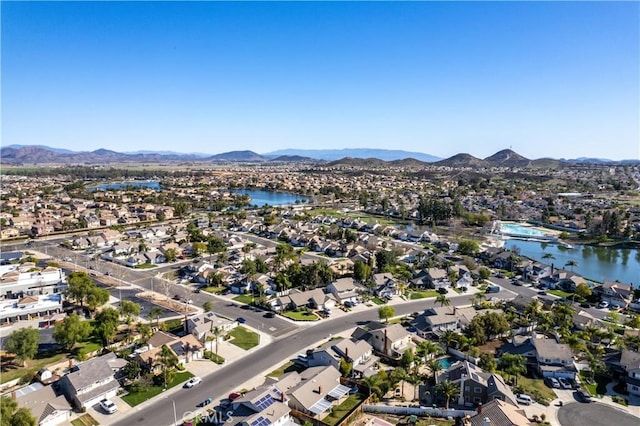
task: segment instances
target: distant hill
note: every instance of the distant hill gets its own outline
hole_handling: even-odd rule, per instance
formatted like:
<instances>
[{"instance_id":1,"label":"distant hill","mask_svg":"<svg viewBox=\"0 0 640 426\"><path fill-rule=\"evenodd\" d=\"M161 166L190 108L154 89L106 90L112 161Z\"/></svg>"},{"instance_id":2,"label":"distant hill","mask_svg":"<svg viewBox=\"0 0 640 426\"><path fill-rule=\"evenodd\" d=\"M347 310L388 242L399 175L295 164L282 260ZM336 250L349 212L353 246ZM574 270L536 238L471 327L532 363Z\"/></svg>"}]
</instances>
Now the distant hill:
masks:
<instances>
[{"instance_id":1,"label":"distant hill","mask_svg":"<svg viewBox=\"0 0 640 426\"><path fill-rule=\"evenodd\" d=\"M212 155L210 154L197 152L185 153L181 153L173 151L159 150L161 151L145 150L140 150L138 151L131 151L123 152L123 154L132 155L136 155L140 154L145 155L153 155L176 156L184 156L184 155L200 157L208 157Z\"/></svg>"},{"instance_id":2,"label":"distant hill","mask_svg":"<svg viewBox=\"0 0 640 426\"><path fill-rule=\"evenodd\" d=\"M292 163L290 162L311 163L316 163L322 160L318 160L313 158L300 156L298 155L284 155L274 158L270 159L270 161L275 162L287 162Z\"/></svg>"},{"instance_id":3,"label":"distant hill","mask_svg":"<svg viewBox=\"0 0 640 426\"><path fill-rule=\"evenodd\" d=\"M13 144L2 148L8 148L19 149L27 147L32 147L39 148L54 152L60 154L68 154L73 153L73 151L66 149L56 148L43 145L24 145Z\"/></svg>"},{"instance_id":4,"label":"distant hill","mask_svg":"<svg viewBox=\"0 0 640 426\"><path fill-rule=\"evenodd\" d=\"M504 149L483 160L495 166L510 167L525 167L531 164L531 160L509 149Z\"/></svg>"},{"instance_id":5,"label":"distant hill","mask_svg":"<svg viewBox=\"0 0 640 426\"><path fill-rule=\"evenodd\" d=\"M266 157L249 150L245 150L243 151L232 151L214 155L210 157L206 158L206 160L213 161L244 162L264 162L270 160Z\"/></svg>"},{"instance_id":6,"label":"distant hill","mask_svg":"<svg viewBox=\"0 0 640 426\"><path fill-rule=\"evenodd\" d=\"M389 166L386 161L375 158L356 158L346 157L341 159L327 163L326 166L329 167L347 167L370 168L381 168Z\"/></svg>"},{"instance_id":7,"label":"distant hill","mask_svg":"<svg viewBox=\"0 0 640 426\"><path fill-rule=\"evenodd\" d=\"M333 161L345 158L362 158L360 159L374 158L386 161L400 160L410 158L426 162L432 162L440 160L440 158L428 154L398 150L375 149L363 148L354 148L350 149L327 149L309 150L289 149L279 150L263 154L268 157L274 157L286 155L289 156L300 156L329 161Z\"/></svg>"},{"instance_id":8,"label":"distant hill","mask_svg":"<svg viewBox=\"0 0 640 426\"><path fill-rule=\"evenodd\" d=\"M490 164L483 160L466 153L461 153L440 161L433 164L436 165L441 166L458 167L486 167Z\"/></svg>"},{"instance_id":9,"label":"distant hill","mask_svg":"<svg viewBox=\"0 0 640 426\"><path fill-rule=\"evenodd\" d=\"M387 163L395 167L399 167L414 168L424 167L433 163L430 163L422 161L412 158L407 158L399 160L394 160Z\"/></svg>"}]
</instances>

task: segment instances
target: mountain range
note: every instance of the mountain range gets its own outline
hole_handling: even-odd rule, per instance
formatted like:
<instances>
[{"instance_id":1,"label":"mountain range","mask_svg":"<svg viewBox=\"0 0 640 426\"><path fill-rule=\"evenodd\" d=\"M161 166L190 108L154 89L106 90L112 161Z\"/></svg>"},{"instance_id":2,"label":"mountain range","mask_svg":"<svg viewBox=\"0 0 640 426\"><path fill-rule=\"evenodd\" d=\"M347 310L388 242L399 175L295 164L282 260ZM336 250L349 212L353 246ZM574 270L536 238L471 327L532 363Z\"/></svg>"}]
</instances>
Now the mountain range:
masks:
<instances>
[{"instance_id":1,"label":"mountain range","mask_svg":"<svg viewBox=\"0 0 640 426\"><path fill-rule=\"evenodd\" d=\"M169 163L173 162L216 163L242 162L249 163L274 162L288 162L311 163L326 162L330 166L363 167L383 167L387 165L397 167L420 167L428 164L452 167L524 167L555 168L568 163L591 163L598 164L615 163L638 164L639 160L627 160L619 162L603 159L581 158L570 160L545 158L534 160L529 159L509 149L502 150L484 159L477 158L467 153L460 153L446 159L442 159L428 154L398 150L370 149L363 148L353 149L303 150L289 149L260 154L250 151L232 151L214 155L195 153L184 154L170 151L142 151L123 153L105 149L100 149L89 152L78 152L39 145L11 145L0 149L0 159L3 164L81 164L130 163Z\"/></svg>"}]
</instances>

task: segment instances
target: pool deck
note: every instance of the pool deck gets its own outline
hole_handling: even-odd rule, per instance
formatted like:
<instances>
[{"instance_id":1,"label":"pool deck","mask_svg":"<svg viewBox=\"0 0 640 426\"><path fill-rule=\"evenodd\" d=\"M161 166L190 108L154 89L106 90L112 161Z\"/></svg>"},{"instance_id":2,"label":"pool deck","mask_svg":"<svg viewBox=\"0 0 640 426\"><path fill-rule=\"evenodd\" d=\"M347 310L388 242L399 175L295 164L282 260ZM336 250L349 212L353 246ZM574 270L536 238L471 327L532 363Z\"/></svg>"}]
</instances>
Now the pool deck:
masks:
<instances>
[{"instance_id":1,"label":"pool deck","mask_svg":"<svg viewBox=\"0 0 640 426\"><path fill-rule=\"evenodd\" d=\"M501 227L498 231L500 235L507 237L528 240L553 241L557 241L560 231L550 229L538 226L532 225L528 223L524 222L508 221L501 221L499 225L512 225L537 231L544 234L542 235L531 235L523 234L515 232L503 231Z\"/></svg>"}]
</instances>

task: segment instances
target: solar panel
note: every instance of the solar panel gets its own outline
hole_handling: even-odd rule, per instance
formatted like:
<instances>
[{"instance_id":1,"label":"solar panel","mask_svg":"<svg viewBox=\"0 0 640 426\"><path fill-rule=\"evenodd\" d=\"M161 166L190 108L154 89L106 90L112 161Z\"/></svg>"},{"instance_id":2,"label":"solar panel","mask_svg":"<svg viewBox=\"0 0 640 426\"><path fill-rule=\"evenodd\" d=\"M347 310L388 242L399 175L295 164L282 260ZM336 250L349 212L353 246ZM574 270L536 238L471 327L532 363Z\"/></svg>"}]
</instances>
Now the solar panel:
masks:
<instances>
[{"instance_id":1,"label":"solar panel","mask_svg":"<svg viewBox=\"0 0 640 426\"><path fill-rule=\"evenodd\" d=\"M271 421L261 416L255 420L251 422L251 426L267 426L271 424Z\"/></svg>"},{"instance_id":2,"label":"solar panel","mask_svg":"<svg viewBox=\"0 0 640 426\"><path fill-rule=\"evenodd\" d=\"M262 411L267 408L275 402L274 398L269 394L259 399L255 404L259 411Z\"/></svg>"}]
</instances>

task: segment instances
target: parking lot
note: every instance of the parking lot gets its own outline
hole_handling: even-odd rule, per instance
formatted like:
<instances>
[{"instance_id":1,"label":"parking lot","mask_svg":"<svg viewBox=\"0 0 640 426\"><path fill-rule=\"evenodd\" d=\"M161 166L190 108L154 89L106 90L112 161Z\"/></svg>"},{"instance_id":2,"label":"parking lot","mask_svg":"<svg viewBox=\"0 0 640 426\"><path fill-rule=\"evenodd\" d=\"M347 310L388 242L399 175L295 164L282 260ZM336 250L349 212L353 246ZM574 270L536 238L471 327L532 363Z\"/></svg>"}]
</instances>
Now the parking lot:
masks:
<instances>
[{"instance_id":1,"label":"parking lot","mask_svg":"<svg viewBox=\"0 0 640 426\"><path fill-rule=\"evenodd\" d=\"M149 314L153 308L159 308L162 312L159 317L161 320L177 316L182 314L181 312L177 312L155 304L148 300L143 298L135 296L143 290L136 288L127 288L123 289L119 288L109 287L101 285L101 287L106 288L110 291L111 296L117 299L128 300L136 303L140 305L140 317L149 319ZM119 301L112 304L117 309Z\"/></svg>"}]
</instances>

